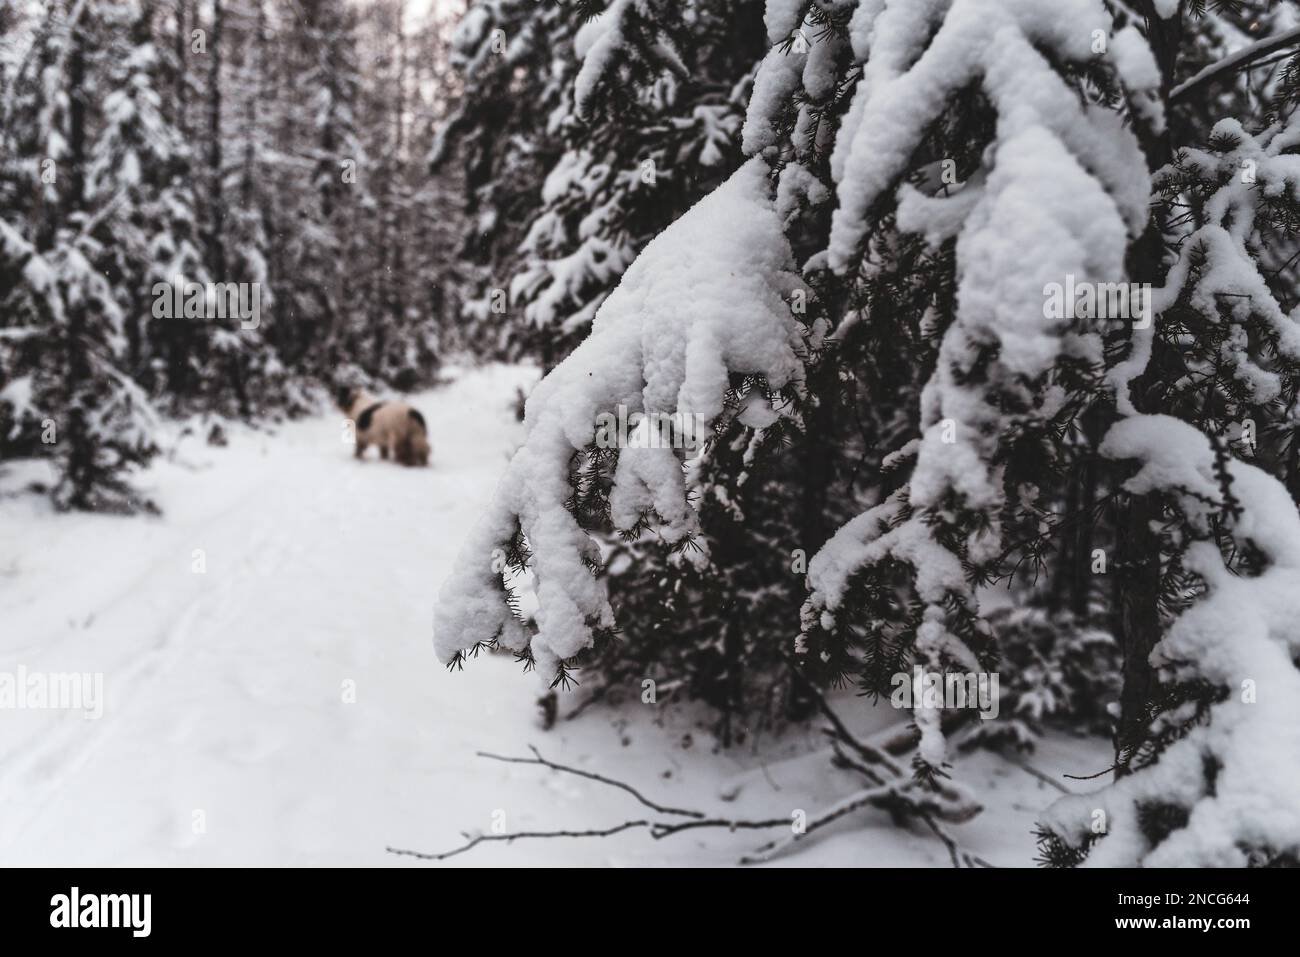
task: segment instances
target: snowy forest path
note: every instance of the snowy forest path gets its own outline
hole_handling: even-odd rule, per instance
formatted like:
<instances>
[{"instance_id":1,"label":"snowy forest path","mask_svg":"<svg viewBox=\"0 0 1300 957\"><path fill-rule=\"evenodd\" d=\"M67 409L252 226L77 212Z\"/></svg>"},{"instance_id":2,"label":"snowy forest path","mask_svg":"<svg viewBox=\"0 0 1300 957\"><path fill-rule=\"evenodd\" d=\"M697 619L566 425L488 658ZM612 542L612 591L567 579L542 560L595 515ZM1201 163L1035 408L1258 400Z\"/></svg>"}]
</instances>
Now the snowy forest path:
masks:
<instances>
[{"instance_id":1,"label":"snowy forest path","mask_svg":"<svg viewBox=\"0 0 1300 957\"><path fill-rule=\"evenodd\" d=\"M0 708L0 865L427 865L384 849L448 850L473 831L609 827L644 811L622 791L539 768L484 760L476 752L526 756L530 743L551 759L618 778L673 806L758 818L827 806L858 784L829 768L816 725L754 747L716 749L690 709L627 708L560 722L548 733L536 728L536 682L508 655L485 655L451 674L433 656L431 613L436 594L522 432L513 412L517 390L535 379L533 370L493 366L459 374L447 385L412 399L427 418L435 452L428 470L352 458L339 413L330 412L269 431L231 428L228 448L212 449L190 435L139 478L164 511L160 518L52 513L43 496L0 496L0 674L101 673L102 716L92 721L75 711ZM760 843L752 833L719 830L657 842L635 831L600 840L488 843L450 861L460 865L733 863ZM998 862L1028 862L1033 853L1032 818L1056 793L1023 771L985 755L962 763L991 789L1010 789L1010 816L985 814L960 829L969 848ZM783 862L847 864L892 861L947 867L947 854L937 840L900 831L872 812ZM1044 767L1077 773L1095 770L1106 756L1047 741ZM878 725L899 720L890 709L865 714L850 693L840 709L847 719ZM1008 832L1024 838L1007 851Z\"/></svg>"},{"instance_id":2,"label":"snowy forest path","mask_svg":"<svg viewBox=\"0 0 1300 957\"><path fill-rule=\"evenodd\" d=\"M490 366L416 399L428 419L436 451L431 469L405 469L373 459L354 461L337 413L265 431L233 430L229 449L210 449L189 438L141 479L165 513L158 519L52 514L35 499L3 501L7 535L0 556L1 669L9 674L102 673L102 718L64 710L5 709L0 719L0 860L156 863L338 859L339 852L375 863L390 833L359 839L345 826L375 827L392 765L418 768L440 750L429 741L449 706L435 691L464 692L470 714L487 715L478 681L451 682L432 654L429 610L438 584L515 441L514 390L535 377L530 370ZM520 730L530 729L528 695L503 687L495 696L516 705ZM65 834L67 822L108 819L121 825L98 833ZM473 761L472 745L455 751Z\"/></svg>"}]
</instances>

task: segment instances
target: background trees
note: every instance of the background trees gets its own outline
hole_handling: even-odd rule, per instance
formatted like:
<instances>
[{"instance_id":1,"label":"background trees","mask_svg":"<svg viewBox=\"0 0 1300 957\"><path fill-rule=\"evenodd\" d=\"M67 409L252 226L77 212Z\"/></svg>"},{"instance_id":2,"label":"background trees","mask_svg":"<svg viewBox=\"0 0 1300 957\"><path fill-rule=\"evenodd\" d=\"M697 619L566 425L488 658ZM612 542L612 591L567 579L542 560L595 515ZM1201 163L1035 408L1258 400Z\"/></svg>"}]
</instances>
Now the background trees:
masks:
<instances>
[{"instance_id":1,"label":"background trees","mask_svg":"<svg viewBox=\"0 0 1300 957\"><path fill-rule=\"evenodd\" d=\"M474 228L465 240L465 255L479 267L478 296L467 304L466 320L487 327L488 345L508 354L537 356L549 370L585 336L595 313L643 246L735 169L740 160L738 134L750 75L760 48L759 5L751 0L711 0L670 10L661 3L547 4L502 0L471 5L453 40L453 64L465 87L431 157L436 171L455 165L463 171Z\"/></svg>"},{"instance_id":2,"label":"background trees","mask_svg":"<svg viewBox=\"0 0 1300 957\"><path fill-rule=\"evenodd\" d=\"M5 11L0 212L6 227L3 337L0 341L0 454L50 456L58 462L60 506L133 508L123 475L154 450L153 413L270 417L311 408L338 375L409 389L432 380L438 366L446 321L456 311L460 289L451 255L459 208L445 183L430 183L424 163L446 95L433 78L445 65L445 25L436 12L418 21L404 2L271 4L260 0L132 0L120 3L55 0ZM155 283L257 283L265 321L256 324L154 315Z\"/></svg>"}]
</instances>

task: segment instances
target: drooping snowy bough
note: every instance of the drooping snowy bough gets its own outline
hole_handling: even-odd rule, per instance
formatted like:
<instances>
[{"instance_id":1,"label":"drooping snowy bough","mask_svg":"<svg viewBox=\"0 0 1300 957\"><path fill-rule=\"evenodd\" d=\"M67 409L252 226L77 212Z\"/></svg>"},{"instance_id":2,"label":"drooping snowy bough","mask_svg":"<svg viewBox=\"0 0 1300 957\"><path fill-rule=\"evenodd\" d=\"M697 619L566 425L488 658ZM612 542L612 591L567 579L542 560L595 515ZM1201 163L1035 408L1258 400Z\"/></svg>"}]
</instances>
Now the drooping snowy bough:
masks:
<instances>
[{"instance_id":1,"label":"drooping snowy bough","mask_svg":"<svg viewBox=\"0 0 1300 957\"><path fill-rule=\"evenodd\" d=\"M1159 79L1144 44L1131 28L1116 34L1103 4L1089 0L1053 4L959 0L929 3L859 4L851 22L851 39L864 71L830 157L840 196L830 235L829 264L839 273L858 269L875 210L909 172L922 138L960 92L976 83L995 115L995 128L979 170L958 190L930 196L905 183L897 206L897 226L937 244L956 239L957 309L941 341L936 368L922 396L921 439L904 453L915 460L906 486L844 527L809 564L810 597L804 611L804 645L818 651L834 641L843 616L850 628L872 605L892 604L899 569L910 579L916 606L898 639L910 642L927 669L983 672L991 659L974 585L995 570L1004 548L999 517L1006 503L1004 464L1009 433L1042 431L1065 397L1051 373L1065 359L1099 367L1103 359L1100 329L1067 310L1052 316L1044 309L1044 290L1069 279L1082 285L1112 283L1123 276L1126 247L1146 226L1149 184L1139 144L1113 107L1084 100L1063 68L1083 69L1097 61L1097 35L1125 54L1114 59L1119 78L1129 90L1145 92ZM937 710L916 711L923 762L938 769L946 758Z\"/></svg>"},{"instance_id":2,"label":"drooping snowy bough","mask_svg":"<svg viewBox=\"0 0 1300 957\"><path fill-rule=\"evenodd\" d=\"M463 549L457 568L442 590L435 620L435 646L442 661L457 661L467 651L492 642L530 656L543 678L553 680L563 661L592 646L595 636L616 626L604 586L593 573L600 561L598 546L571 509L575 469L595 451L599 415L660 414L712 430L720 423L733 376L761 376L772 391L798 386L804 370L800 357L803 329L788 300L801 285L770 197L766 163L755 158L648 246L595 316L591 336L538 386L527 402L524 444L509 464L488 513ZM649 441L644 446L618 449L608 501L617 528L650 527L666 542L683 542L697 529L684 470L685 448ZM524 549L536 596L536 633L530 636L511 609L502 573L521 566Z\"/></svg>"}]
</instances>

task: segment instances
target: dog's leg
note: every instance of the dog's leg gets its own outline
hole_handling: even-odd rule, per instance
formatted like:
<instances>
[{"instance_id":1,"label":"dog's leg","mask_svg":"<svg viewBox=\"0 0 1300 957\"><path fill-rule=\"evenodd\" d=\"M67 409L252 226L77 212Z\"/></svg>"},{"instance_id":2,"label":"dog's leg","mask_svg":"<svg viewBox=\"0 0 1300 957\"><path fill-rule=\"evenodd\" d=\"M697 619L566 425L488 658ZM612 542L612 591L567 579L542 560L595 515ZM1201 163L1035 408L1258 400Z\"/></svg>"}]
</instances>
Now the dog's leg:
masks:
<instances>
[{"instance_id":1,"label":"dog's leg","mask_svg":"<svg viewBox=\"0 0 1300 957\"><path fill-rule=\"evenodd\" d=\"M382 444L379 447L380 451L381 459L386 460L389 458L389 446Z\"/></svg>"},{"instance_id":2,"label":"dog's leg","mask_svg":"<svg viewBox=\"0 0 1300 957\"><path fill-rule=\"evenodd\" d=\"M359 440L356 442L355 453L355 457L358 459L362 459L368 446L365 442Z\"/></svg>"}]
</instances>

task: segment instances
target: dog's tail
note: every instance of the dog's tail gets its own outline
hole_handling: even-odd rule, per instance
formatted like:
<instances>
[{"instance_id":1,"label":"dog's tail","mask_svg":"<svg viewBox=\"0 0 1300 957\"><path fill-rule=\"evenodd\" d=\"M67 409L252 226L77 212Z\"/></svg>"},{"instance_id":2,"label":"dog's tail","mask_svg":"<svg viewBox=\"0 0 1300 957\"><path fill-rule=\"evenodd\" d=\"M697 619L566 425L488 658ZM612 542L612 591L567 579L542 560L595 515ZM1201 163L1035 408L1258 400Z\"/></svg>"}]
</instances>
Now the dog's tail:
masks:
<instances>
[{"instance_id":1,"label":"dog's tail","mask_svg":"<svg viewBox=\"0 0 1300 957\"><path fill-rule=\"evenodd\" d=\"M423 417L418 410L410 409L408 413L413 425L406 430L397 448L397 460L406 465L427 465L431 451L431 447L427 437L427 426Z\"/></svg>"}]
</instances>

